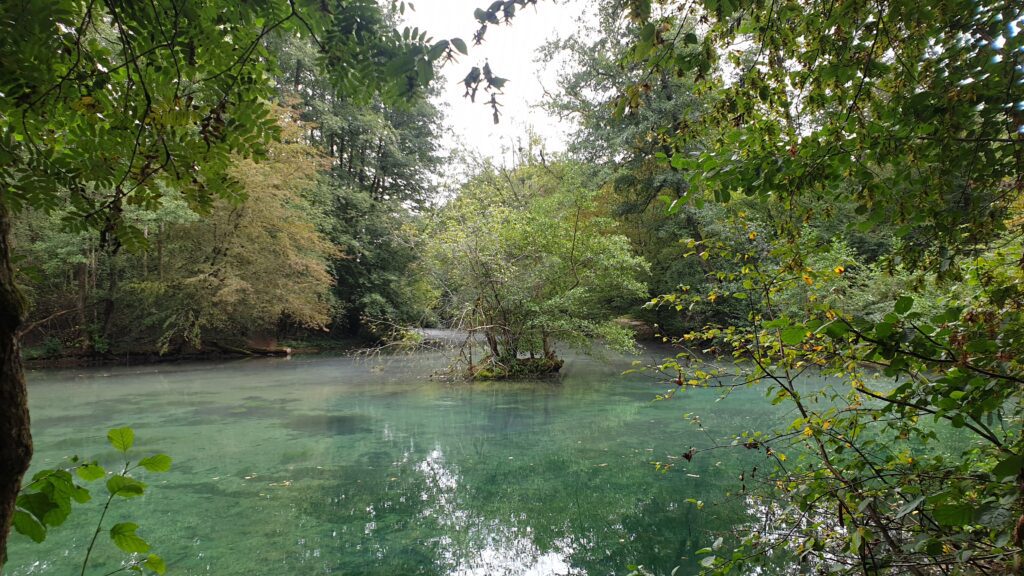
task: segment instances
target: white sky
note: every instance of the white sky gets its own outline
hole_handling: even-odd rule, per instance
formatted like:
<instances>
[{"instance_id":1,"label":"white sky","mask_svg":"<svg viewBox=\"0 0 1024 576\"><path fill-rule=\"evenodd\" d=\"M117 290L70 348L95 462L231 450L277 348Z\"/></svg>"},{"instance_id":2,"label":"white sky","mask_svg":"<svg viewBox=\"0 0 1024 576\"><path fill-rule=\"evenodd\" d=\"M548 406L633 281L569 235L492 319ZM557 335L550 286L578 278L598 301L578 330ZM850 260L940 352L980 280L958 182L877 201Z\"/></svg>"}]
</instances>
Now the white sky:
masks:
<instances>
[{"instance_id":1,"label":"white sky","mask_svg":"<svg viewBox=\"0 0 1024 576\"><path fill-rule=\"evenodd\" d=\"M546 114L539 106L545 86L552 91L556 89L557 65L544 68L536 61L538 48L549 38L570 36L577 30L576 16L585 3L579 0L541 0L538 5L519 9L511 25L489 26L483 44L473 47L472 38L479 25L473 15L475 8L487 9L492 0L413 0L415 11L406 11L404 24L424 30L436 41L456 37L466 40L470 54L444 66L438 79L442 91L439 101L446 115L446 123L452 132L444 148L461 148L507 165L512 162L507 150L516 150L518 138L524 141L530 128L544 139L546 150L554 152L564 150L566 132L572 127ZM509 80L498 99L501 104L501 124L493 125L491 107L484 104L491 96L481 88L474 104L462 96L465 90L461 82L472 66L481 66L488 60L495 74Z\"/></svg>"}]
</instances>

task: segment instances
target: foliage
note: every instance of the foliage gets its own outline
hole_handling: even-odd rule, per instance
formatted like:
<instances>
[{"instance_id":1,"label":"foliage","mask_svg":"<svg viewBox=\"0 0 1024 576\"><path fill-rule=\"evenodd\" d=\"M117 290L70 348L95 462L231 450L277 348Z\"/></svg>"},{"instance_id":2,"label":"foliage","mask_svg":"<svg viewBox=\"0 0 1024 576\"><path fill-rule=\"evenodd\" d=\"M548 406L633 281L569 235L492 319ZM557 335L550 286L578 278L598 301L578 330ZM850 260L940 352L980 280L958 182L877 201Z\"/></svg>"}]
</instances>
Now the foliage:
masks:
<instances>
[{"instance_id":1,"label":"foliage","mask_svg":"<svg viewBox=\"0 0 1024 576\"><path fill-rule=\"evenodd\" d=\"M109 472L96 461L84 461L77 457L70 458L67 468L39 470L22 489L17 499L13 522L13 529L37 542L45 540L53 529L63 524L71 513L74 504L83 504L91 501L92 495L84 483L90 483L105 479L107 497L82 563L81 573L85 574L98 537L104 527L104 520L113 502L119 498L128 499L142 496L148 488L146 484L132 476L132 472L142 470L154 473L168 472L173 462L166 454L154 454L132 462L127 452L134 446L135 432L130 428L116 428L108 431L107 438L110 446L123 455L124 459L119 472ZM121 522L109 527L108 534L111 541L118 549L128 555L122 569L143 573L165 574L166 569L165 561L159 556L150 552L150 544L136 533L140 526L131 522Z\"/></svg>"},{"instance_id":2,"label":"foliage","mask_svg":"<svg viewBox=\"0 0 1024 576\"><path fill-rule=\"evenodd\" d=\"M407 279L416 258L419 232L418 215L430 206L434 182L444 162L438 151L441 112L425 98L412 100L400 107L386 105L381 101L362 103L334 96L327 81L315 72L309 43L291 42L279 47L283 73L282 92L298 100L309 127L308 141L322 151L330 169L314 192L314 202L324 214L317 227L340 251L330 264L337 283L333 292L336 306L330 327L335 332L380 337L370 327L376 322L414 324L421 322L425 308L417 302L416 290Z\"/></svg>"},{"instance_id":3,"label":"foliage","mask_svg":"<svg viewBox=\"0 0 1024 576\"><path fill-rule=\"evenodd\" d=\"M13 500L31 456L28 410L19 347L25 304L14 283L8 235L10 216L30 209L60 215L67 231L98 233L98 250L110 258L125 247L134 252L149 246L144 229L129 221L130 210L158 211L167 197L197 213L206 214L220 201L239 202L245 194L231 170L238 158L261 158L279 133L268 102L274 91L273 76L279 69L267 46L273 37L298 35L317 44L318 62L338 95L365 102L378 98L391 102L415 96L434 78L434 66L466 48L460 39L434 41L418 30L394 31L378 3L368 0L271 0L257 3L152 1L123 3L110 0L47 0L39 2L9 2L0 7L0 202L0 294L4 301L1 337L0 393L5 399L7 415L0 424L0 499ZM99 334L87 347L110 336L119 285L117 263L110 259ZM0 505L0 565L4 562L11 505ZM197 326L193 317L175 323Z\"/></svg>"},{"instance_id":4,"label":"foliage","mask_svg":"<svg viewBox=\"0 0 1024 576\"><path fill-rule=\"evenodd\" d=\"M736 233L693 239L694 257L715 263L704 284L657 299L657 305L740 300L749 307L746 318L700 329L678 338L682 353L657 367L681 387L762 385L773 402L791 404L798 415L787 429L737 434L735 445L764 451L776 466L766 488L778 529L748 533L736 552L718 550L702 563L711 572L747 573L775 550L825 573L1009 573L1020 560L1022 455L1019 274L1022 119L1020 6L990 2L776 2L717 0L661 7L633 0L628 15L642 33L629 49L627 64L643 69L642 79L625 89L617 101L618 114L640 114L652 81L666 72L694 79L696 91L714 105L686 132L662 123L655 136L671 149L662 161L687 175L687 191L669 211L711 199L730 203L739 230L751 232L747 247ZM800 375L813 372L841 377L847 386L808 387ZM872 389L864 376L873 366L895 380L891 387ZM960 452L946 456L939 447L954 434L968 438ZM841 222L848 230L823 235ZM684 21L704 23L688 31ZM721 360L708 365L705 352Z\"/></svg>"},{"instance_id":5,"label":"foliage","mask_svg":"<svg viewBox=\"0 0 1024 576\"><path fill-rule=\"evenodd\" d=\"M490 356L483 364L512 365L523 354L554 360L555 341L586 349L593 338L602 338L615 349L632 350L632 334L612 321L616 315L644 297L646 288L638 278L646 271L646 263L632 254L627 239L615 233L614 223L596 214L595 194L585 188L577 168L569 164L546 165L536 161L509 172L486 168L463 187L457 198L443 208L432 231L427 259L448 316L456 326L484 336ZM470 357L470 372L476 368Z\"/></svg>"},{"instance_id":6,"label":"foliage","mask_svg":"<svg viewBox=\"0 0 1024 576\"><path fill-rule=\"evenodd\" d=\"M164 278L143 279L126 287L128 305L161 310L154 320L161 322L163 346L180 340L198 346L203 334L256 336L274 333L279 323L287 322L306 327L323 328L330 319L329 291L333 283L327 264L336 251L314 226L315 209L303 196L314 186L317 170L323 163L314 150L300 140L302 125L289 118L290 112L279 108L282 142L269 145L267 159L259 163L241 159L230 169L247 192L247 200L232 206L222 206L210 216L181 230L171 227L173 257L164 266Z\"/></svg>"},{"instance_id":7,"label":"foliage","mask_svg":"<svg viewBox=\"0 0 1024 576\"><path fill-rule=\"evenodd\" d=\"M3 174L8 190L4 201L15 207L30 206L51 210L66 204L70 209L69 226L88 226L103 231L105 242L123 241L135 247L143 243L139 233L120 218L126 205L154 208L169 189L181 194L193 209L207 210L215 198L238 198L241 192L227 172L234 154L262 156L264 146L275 134L275 122L264 99L270 96L273 62L264 45L265 38L280 33L312 35L337 88L364 100L378 93L397 95L412 92L427 80L425 71L436 58L425 46L425 35L410 38L388 29L378 8L370 2L339 3L336 11L312 2L278 2L224 6L214 2L184 6L169 1L120 6L110 2L53 1L26 7L10 3L4 24L18 28L5 30L3 102ZM80 153L84 150L103 151L96 155Z\"/></svg>"},{"instance_id":8,"label":"foliage","mask_svg":"<svg viewBox=\"0 0 1024 576\"><path fill-rule=\"evenodd\" d=\"M183 202L166 195L155 209L128 208L124 220L139 228L154 248L146 253L104 252L91 234L63 232L57 214L27 213L15 229L22 270L38 270L38 274L25 276L29 297L35 307L31 319L54 319L37 325L35 337L51 333L69 348L103 353L106 349L127 350L201 348L204 342L228 343L275 334L281 322L320 329L330 321L332 277L327 266L337 250L315 229L321 213L306 198L324 161L314 149L300 141L304 126L293 119L294 111L281 107L274 109L282 140L267 145L267 158L259 163L237 157L231 171L245 192L245 199L232 204L219 200L209 216L199 219ZM66 328L53 321L70 320Z\"/></svg>"}]
</instances>

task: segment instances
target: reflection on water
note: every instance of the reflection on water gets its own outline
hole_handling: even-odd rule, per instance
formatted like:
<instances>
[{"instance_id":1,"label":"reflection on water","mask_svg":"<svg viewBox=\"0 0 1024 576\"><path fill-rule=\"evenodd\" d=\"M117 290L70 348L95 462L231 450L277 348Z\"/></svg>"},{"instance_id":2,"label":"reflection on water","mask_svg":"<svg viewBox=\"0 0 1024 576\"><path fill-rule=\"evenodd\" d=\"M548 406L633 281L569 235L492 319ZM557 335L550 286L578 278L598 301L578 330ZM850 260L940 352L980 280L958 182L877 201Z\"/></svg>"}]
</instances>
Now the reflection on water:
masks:
<instances>
[{"instance_id":1,"label":"reflection on water","mask_svg":"<svg viewBox=\"0 0 1024 576\"><path fill-rule=\"evenodd\" d=\"M574 548L568 538L558 539L554 550L543 552L531 541L531 527L519 527L520 518L495 519L489 520L472 514L470 510L460 508L457 496L460 479L456 471L446 467L443 451L436 447L416 467L427 479L427 489L419 496L428 505L421 514L425 517L435 517L447 533L437 537L438 555L436 562L439 572L456 576L509 576L513 575L534 576L572 573L569 561Z\"/></svg>"},{"instance_id":2,"label":"reflection on water","mask_svg":"<svg viewBox=\"0 0 1024 576\"><path fill-rule=\"evenodd\" d=\"M651 402L660 389L645 380L620 377L623 366L606 366L585 358L570 358L559 381L446 385L426 377L445 359L429 355L376 365L347 358L281 359L131 370L88 370L32 373L30 388L39 467L55 465L65 455L77 453L113 463L117 455L103 445L106 428L131 424L143 452L164 451L176 459L172 473L142 478L154 485L144 498L116 503L108 522L134 521L176 574L412 574L474 576L627 574L632 564L657 574L697 572L696 551L751 520L737 477L762 455L724 451L687 461L677 457L691 448L739 431L766 425L758 392L742 390L717 403L714 391L697 391L673 402ZM68 574L78 565L99 513L99 503L85 505L42 546L17 536L11 550L10 574ZM95 574L116 570L122 557L105 541L95 553ZM703 415L705 435L680 416L685 412ZM653 461L675 462L669 473L655 472Z\"/></svg>"}]
</instances>

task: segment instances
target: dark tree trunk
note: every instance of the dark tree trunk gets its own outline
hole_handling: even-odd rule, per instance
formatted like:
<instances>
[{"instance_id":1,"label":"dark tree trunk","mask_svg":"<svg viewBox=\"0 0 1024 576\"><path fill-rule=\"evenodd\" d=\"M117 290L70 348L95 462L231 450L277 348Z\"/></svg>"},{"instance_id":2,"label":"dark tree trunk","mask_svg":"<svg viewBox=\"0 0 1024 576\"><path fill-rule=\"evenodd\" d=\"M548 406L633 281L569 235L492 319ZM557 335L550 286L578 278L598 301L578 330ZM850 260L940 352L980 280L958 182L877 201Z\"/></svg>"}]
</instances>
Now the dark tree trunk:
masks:
<instances>
[{"instance_id":1,"label":"dark tree trunk","mask_svg":"<svg viewBox=\"0 0 1024 576\"><path fill-rule=\"evenodd\" d=\"M15 501L32 455L32 445L26 388L17 333L25 317L26 305L14 282L14 273L11 261L10 228L10 214L0 201L0 573L6 561L7 541L14 511Z\"/></svg>"},{"instance_id":2,"label":"dark tree trunk","mask_svg":"<svg viewBox=\"0 0 1024 576\"><path fill-rule=\"evenodd\" d=\"M118 279L117 252L116 248L110 252L108 259L109 265L108 267L109 271L107 291L103 304L103 314L101 332L105 345L109 346L111 337L111 331L116 307L115 293L118 287Z\"/></svg>"},{"instance_id":3,"label":"dark tree trunk","mask_svg":"<svg viewBox=\"0 0 1024 576\"><path fill-rule=\"evenodd\" d=\"M485 337L492 355L493 359L497 360L500 356L500 353L498 345L497 339L494 334L491 330L485 330Z\"/></svg>"},{"instance_id":4,"label":"dark tree trunk","mask_svg":"<svg viewBox=\"0 0 1024 576\"><path fill-rule=\"evenodd\" d=\"M82 352L87 352L91 350L91 340L88 328L87 306L89 297L88 269L89 267L88 262L84 262L77 265L76 270L78 285L78 292L76 304L77 308L78 329L80 336Z\"/></svg>"}]
</instances>

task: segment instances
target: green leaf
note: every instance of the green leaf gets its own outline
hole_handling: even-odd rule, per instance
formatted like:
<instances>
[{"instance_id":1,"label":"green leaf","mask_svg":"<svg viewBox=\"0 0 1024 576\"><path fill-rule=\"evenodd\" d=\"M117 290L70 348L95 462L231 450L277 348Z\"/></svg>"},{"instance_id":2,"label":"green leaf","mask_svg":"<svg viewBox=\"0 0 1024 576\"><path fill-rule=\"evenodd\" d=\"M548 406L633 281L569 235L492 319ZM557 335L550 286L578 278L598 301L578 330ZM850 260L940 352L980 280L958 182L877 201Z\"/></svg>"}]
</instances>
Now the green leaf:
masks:
<instances>
[{"instance_id":1,"label":"green leaf","mask_svg":"<svg viewBox=\"0 0 1024 576\"><path fill-rule=\"evenodd\" d=\"M955 504L936 507L933 513L934 518L937 523L943 526L965 526L972 522L974 515L974 508L965 504Z\"/></svg>"},{"instance_id":2,"label":"green leaf","mask_svg":"<svg viewBox=\"0 0 1024 576\"><path fill-rule=\"evenodd\" d=\"M127 553L143 553L148 551L150 547L148 543L136 534L139 525L129 522L116 524L110 529L110 537L118 548Z\"/></svg>"},{"instance_id":3,"label":"green leaf","mask_svg":"<svg viewBox=\"0 0 1024 576\"><path fill-rule=\"evenodd\" d=\"M468 55L468 51L466 43L460 38L452 38L450 41L452 45L456 50L464 55Z\"/></svg>"},{"instance_id":4,"label":"green leaf","mask_svg":"<svg viewBox=\"0 0 1024 576\"><path fill-rule=\"evenodd\" d=\"M875 325L874 331L876 336L883 339L889 337L893 333L894 329L894 325L892 323L884 322Z\"/></svg>"},{"instance_id":5,"label":"green leaf","mask_svg":"<svg viewBox=\"0 0 1024 576\"><path fill-rule=\"evenodd\" d=\"M75 486L71 491L71 496L76 502L81 503L85 503L91 501L91 495L88 489L80 486Z\"/></svg>"},{"instance_id":6,"label":"green leaf","mask_svg":"<svg viewBox=\"0 0 1024 576\"><path fill-rule=\"evenodd\" d=\"M120 475L116 475L107 480L106 486L110 494L127 498L137 497L144 493L145 485L141 482L132 478Z\"/></svg>"},{"instance_id":7,"label":"green leaf","mask_svg":"<svg viewBox=\"0 0 1024 576\"><path fill-rule=\"evenodd\" d=\"M1011 477L1016 477L1024 467L1024 456L1013 455L1001 461L993 468L992 473L995 477L1001 479Z\"/></svg>"},{"instance_id":8,"label":"green leaf","mask_svg":"<svg viewBox=\"0 0 1024 576\"><path fill-rule=\"evenodd\" d=\"M849 549L850 553L854 554L858 554L862 545L863 541L863 528L859 528L852 532L850 538L850 544Z\"/></svg>"},{"instance_id":9,"label":"green leaf","mask_svg":"<svg viewBox=\"0 0 1024 576\"><path fill-rule=\"evenodd\" d=\"M895 517L897 520L905 516L917 508L921 503L925 501L926 497L925 496L921 496L905 504L897 513Z\"/></svg>"},{"instance_id":10,"label":"green leaf","mask_svg":"<svg viewBox=\"0 0 1024 576\"><path fill-rule=\"evenodd\" d=\"M897 314L904 315L910 311L913 305L914 301L913 297L907 296L901 296L897 301L894 306L894 310Z\"/></svg>"},{"instance_id":11,"label":"green leaf","mask_svg":"<svg viewBox=\"0 0 1024 576\"><path fill-rule=\"evenodd\" d=\"M37 543L44 541L46 537L46 528L32 515L22 510L16 510L13 517L12 525L17 532L27 536Z\"/></svg>"},{"instance_id":12,"label":"green leaf","mask_svg":"<svg viewBox=\"0 0 1024 576\"><path fill-rule=\"evenodd\" d=\"M700 561L701 566L706 567L704 568L709 568L713 567L717 559L718 556L712 555L704 558Z\"/></svg>"},{"instance_id":13,"label":"green leaf","mask_svg":"<svg viewBox=\"0 0 1024 576\"><path fill-rule=\"evenodd\" d=\"M122 428L111 429L108 433L107 437L111 445L117 450L123 453L127 452L130 449L134 442L134 431L130 428L126 427Z\"/></svg>"},{"instance_id":14,"label":"green leaf","mask_svg":"<svg viewBox=\"0 0 1024 576\"><path fill-rule=\"evenodd\" d=\"M39 492L19 495L15 503L18 507L30 513L37 519L41 521L45 524L48 516L53 512L60 509L60 503L56 501L49 493Z\"/></svg>"},{"instance_id":15,"label":"green leaf","mask_svg":"<svg viewBox=\"0 0 1024 576\"><path fill-rule=\"evenodd\" d=\"M429 59L432 61L439 59L445 52L448 48L450 42L446 40L441 40L432 46L429 52Z\"/></svg>"},{"instance_id":16,"label":"green leaf","mask_svg":"<svg viewBox=\"0 0 1024 576\"><path fill-rule=\"evenodd\" d=\"M420 85L425 86L429 84L434 79L434 73L433 66L430 61L421 59L416 61L417 80Z\"/></svg>"},{"instance_id":17,"label":"green leaf","mask_svg":"<svg viewBox=\"0 0 1024 576\"><path fill-rule=\"evenodd\" d=\"M77 476L83 480L89 482L97 480L104 477L106 473L103 467L94 463L90 463L78 467L75 471Z\"/></svg>"},{"instance_id":18,"label":"green leaf","mask_svg":"<svg viewBox=\"0 0 1024 576\"><path fill-rule=\"evenodd\" d=\"M792 326L781 331L781 339L786 345L793 346L799 345L805 339L806 333L806 329L802 326Z\"/></svg>"},{"instance_id":19,"label":"green leaf","mask_svg":"<svg viewBox=\"0 0 1024 576\"><path fill-rule=\"evenodd\" d=\"M143 563L143 566L160 575L166 574L166 565L163 559L159 556L151 553Z\"/></svg>"},{"instance_id":20,"label":"green leaf","mask_svg":"<svg viewBox=\"0 0 1024 576\"><path fill-rule=\"evenodd\" d=\"M151 472L166 472L170 470L172 462L172 459L168 456L164 454L156 454L143 459L139 461L139 465Z\"/></svg>"}]
</instances>

